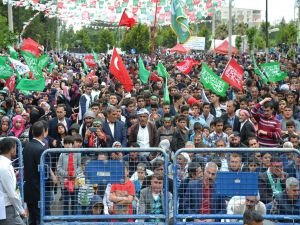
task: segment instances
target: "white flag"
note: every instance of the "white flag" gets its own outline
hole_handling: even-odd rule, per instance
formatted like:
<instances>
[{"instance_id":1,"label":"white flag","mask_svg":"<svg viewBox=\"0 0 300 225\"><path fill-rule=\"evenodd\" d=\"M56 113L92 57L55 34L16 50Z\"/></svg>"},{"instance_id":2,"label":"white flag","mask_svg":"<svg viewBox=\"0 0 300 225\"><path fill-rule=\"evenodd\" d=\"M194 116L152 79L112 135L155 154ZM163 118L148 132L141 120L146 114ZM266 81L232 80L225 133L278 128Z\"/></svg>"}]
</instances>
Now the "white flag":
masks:
<instances>
[{"instance_id":1,"label":"white flag","mask_svg":"<svg viewBox=\"0 0 300 225\"><path fill-rule=\"evenodd\" d=\"M10 60L12 64L14 69L18 72L19 75L22 75L27 73L31 71L30 70L28 66L24 64L17 60L13 59L9 57L9 61Z\"/></svg>"}]
</instances>

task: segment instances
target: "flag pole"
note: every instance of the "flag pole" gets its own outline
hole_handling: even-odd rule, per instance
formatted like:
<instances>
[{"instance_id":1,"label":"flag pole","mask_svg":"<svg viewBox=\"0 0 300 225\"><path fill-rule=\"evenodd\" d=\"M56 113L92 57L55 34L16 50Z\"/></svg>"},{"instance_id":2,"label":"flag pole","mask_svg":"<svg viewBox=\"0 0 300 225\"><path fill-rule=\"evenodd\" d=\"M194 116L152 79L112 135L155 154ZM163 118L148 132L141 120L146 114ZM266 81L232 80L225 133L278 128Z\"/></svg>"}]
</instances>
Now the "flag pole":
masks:
<instances>
[{"instance_id":1,"label":"flag pole","mask_svg":"<svg viewBox=\"0 0 300 225\"><path fill-rule=\"evenodd\" d=\"M152 32L152 39L151 54L151 63L153 63L154 57L154 52L155 36L156 30L157 16L158 0L156 0L155 13L154 24Z\"/></svg>"}]
</instances>

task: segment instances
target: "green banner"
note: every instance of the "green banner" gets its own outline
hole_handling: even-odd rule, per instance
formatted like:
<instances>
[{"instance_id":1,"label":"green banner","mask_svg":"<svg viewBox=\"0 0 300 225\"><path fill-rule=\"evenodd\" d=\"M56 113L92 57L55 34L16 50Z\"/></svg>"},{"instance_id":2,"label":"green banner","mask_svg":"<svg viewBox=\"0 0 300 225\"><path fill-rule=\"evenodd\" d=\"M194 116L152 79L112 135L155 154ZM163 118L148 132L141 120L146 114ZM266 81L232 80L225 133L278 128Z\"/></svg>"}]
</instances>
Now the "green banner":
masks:
<instances>
[{"instance_id":1,"label":"green banner","mask_svg":"<svg viewBox=\"0 0 300 225\"><path fill-rule=\"evenodd\" d=\"M179 1L180 0L173 0L172 5L171 24L171 26L177 37L180 43L185 43L190 37L191 36L191 32L189 26L189 19L187 15L185 14L183 9Z\"/></svg>"},{"instance_id":2,"label":"green banner","mask_svg":"<svg viewBox=\"0 0 300 225\"><path fill-rule=\"evenodd\" d=\"M226 92L228 88L228 83L227 83L224 81L218 76L204 63L202 65L202 69L200 79L201 82L205 88L210 90L216 94L220 96L226 96Z\"/></svg>"},{"instance_id":3,"label":"green banner","mask_svg":"<svg viewBox=\"0 0 300 225\"><path fill-rule=\"evenodd\" d=\"M270 82L277 82L283 80L287 75L287 73L283 71L280 70L280 64L277 62L271 62L269 63L261 64L261 67L265 73L267 77Z\"/></svg>"}]
</instances>

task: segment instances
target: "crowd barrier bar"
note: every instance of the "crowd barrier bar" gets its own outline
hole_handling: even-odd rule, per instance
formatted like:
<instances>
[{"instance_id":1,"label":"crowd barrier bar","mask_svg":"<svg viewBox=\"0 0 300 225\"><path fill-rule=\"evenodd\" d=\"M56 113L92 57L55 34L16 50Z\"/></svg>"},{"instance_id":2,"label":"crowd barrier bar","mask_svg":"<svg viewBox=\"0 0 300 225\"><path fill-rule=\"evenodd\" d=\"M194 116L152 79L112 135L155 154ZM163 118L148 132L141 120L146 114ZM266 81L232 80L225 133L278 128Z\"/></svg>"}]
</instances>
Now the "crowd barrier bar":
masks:
<instances>
[{"instance_id":1,"label":"crowd barrier bar","mask_svg":"<svg viewBox=\"0 0 300 225\"><path fill-rule=\"evenodd\" d=\"M183 148L175 152L174 159L173 172L174 170L173 179L173 220L174 224L179 225L184 225L201 224L201 222L182 222L178 220L187 219L242 219L243 217L242 215L232 214L233 215L225 214L178 214L178 190L176 186L177 172L177 159L176 161L177 156L184 152L189 153L231 153L252 153L256 152L263 153L280 153L291 152L300 155L300 151L296 149L286 148L285 149L281 148ZM299 216L293 215L272 215L264 215L264 219L275 220L281 219L286 220L295 220L295 219L299 220ZM217 223L211 223L214 224L219 224ZM239 224L241 223L236 223Z\"/></svg>"},{"instance_id":2,"label":"crowd barrier bar","mask_svg":"<svg viewBox=\"0 0 300 225\"><path fill-rule=\"evenodd\" d=\"M165 224L169 224L169 211L168 180L168 160L164 160L164 185L163 192L165 199L164 203L165 213L163 214L150 214L138 215L134 214L126 215L79 215L57 216L49 216L45 215L45 181L49 176L49 167L46 163L45 159L47 154L56 153L86 153L90 152L99 153L107 152L105 153L121 152L125 153L134 152L160 152L164 159L168 159L167 153L160 148L78 148L73 148L69 149L65 148L57 148L53 149L48 149L44 151L41 157L39 169L40 173L41 197L39 204L41 215L41 224L80 224L119 224L127 224L130 222L109 222L109 220L116 219L165 219ZM158 224L155 222L136 222L133 224ZM107 220L107 222L90 222L87 220Z\"/></svg>"}]
</instances>

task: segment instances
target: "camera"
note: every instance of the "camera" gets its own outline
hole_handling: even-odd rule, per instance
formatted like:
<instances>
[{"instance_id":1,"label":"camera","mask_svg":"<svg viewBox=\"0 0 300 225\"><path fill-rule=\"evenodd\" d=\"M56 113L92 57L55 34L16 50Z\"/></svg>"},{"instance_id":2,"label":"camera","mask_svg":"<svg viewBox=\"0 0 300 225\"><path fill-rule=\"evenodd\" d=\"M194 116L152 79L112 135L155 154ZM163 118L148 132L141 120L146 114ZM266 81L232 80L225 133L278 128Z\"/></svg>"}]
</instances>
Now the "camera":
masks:
<instances>
[{"instance_id":1,"label":"camera","mask_svg":"<svg viewBox=\"0 0 300 225\"><path fill-rule=\"evenodd\" d=\"M97 132L97 128L96 127L93 127L89 128L91 132Z\"/></svg>"}]
</instances>

